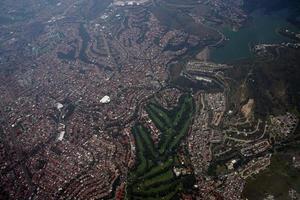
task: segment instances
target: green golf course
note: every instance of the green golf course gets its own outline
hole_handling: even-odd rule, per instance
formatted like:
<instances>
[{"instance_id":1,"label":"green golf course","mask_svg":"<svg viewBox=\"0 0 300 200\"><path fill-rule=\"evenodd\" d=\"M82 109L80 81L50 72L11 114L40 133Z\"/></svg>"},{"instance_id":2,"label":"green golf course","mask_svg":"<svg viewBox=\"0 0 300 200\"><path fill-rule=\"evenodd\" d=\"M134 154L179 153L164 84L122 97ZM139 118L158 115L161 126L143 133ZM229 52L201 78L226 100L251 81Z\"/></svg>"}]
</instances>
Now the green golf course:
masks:
<instances>
[{"instance_id":1,"label":"green golf course","mask_svg":"<svg viewBox=\"0 0 300 200\"><path fill-rule=\"evenodd\" d=\"M187 134L192 121L194 109L194 102L192 96L185 94L187 95L182 95L179 101L179 105L171 110L166 110L155 102L151 102L146 106L146 110L150 118L161 133L159 142L155 145L151 137L151 132L146 126L141 123L137 123L132 129L136 144L136 154L137 164L131 171L129 175L126 195L126 199L153 199L157 200L162 199L166 200L171 199L178 199L180 192L190 189L194 181L193 175L176 176L173 171L174 166L178 168L182 167L177 155L177 151L181 141Z\"/></svg>"}]
</instances>

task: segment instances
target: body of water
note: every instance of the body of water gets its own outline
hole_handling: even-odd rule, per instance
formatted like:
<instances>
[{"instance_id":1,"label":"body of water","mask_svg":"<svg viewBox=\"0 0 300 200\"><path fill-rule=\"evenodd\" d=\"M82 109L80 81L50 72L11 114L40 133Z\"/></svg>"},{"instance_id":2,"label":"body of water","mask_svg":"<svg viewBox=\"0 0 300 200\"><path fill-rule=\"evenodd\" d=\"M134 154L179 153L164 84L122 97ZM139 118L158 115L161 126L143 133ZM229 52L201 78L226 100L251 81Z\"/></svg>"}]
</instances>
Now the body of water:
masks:
<instances>
[{"instance_id":1,"label":"body of water","mask_svg":"<svg viewBox=\"0 0 300 200\"><path fill-rule=\"evenodd\" d=\"M251 14L251 19L247 25L238 31L234 31L229 28L225 28L222 32L229 40L225 42L224 46L217 48L212 50L211 55L211 60L215 62L226 62L246 58L253 56L249 49L249 45L253 44L266 43L279 43L289 41L289 39L278 34L277 32L278 28L287 27L295 31L296 28L289 23L286 19L287 14L286 11L274 12L267 15L260 11L256 11Z\"/></svg>"}]
</instances>

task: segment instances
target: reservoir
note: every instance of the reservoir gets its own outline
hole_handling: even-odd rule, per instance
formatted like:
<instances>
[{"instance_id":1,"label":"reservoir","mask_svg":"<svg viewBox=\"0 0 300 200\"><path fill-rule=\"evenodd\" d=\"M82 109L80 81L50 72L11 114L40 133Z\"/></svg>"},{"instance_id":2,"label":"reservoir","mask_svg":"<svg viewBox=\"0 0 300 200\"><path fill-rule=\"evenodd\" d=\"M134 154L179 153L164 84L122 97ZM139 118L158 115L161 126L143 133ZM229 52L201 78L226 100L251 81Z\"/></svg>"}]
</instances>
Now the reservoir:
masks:
<instances>
[{"instance_id":1,"label":"reservoir","mask_svg":"<svg viewBox=\"0 0 300 200\"><path fill-rule=\"evenodd\" d=\"M293 30L297 29L286 20L287 15L286 11L281 11L273 12L270 14L265 14L258 10L251 14L251 19L244 27L237 31L234 31L229 28L223 28L222 33L230 40L225 41L224 45L218 48L212 49L210 59L215 62L228 62L240 59L246 58L250 58L253 56L249 49L249 45L253 44L266 43L278 43L285 42L289 41L289 39L278 34L277 31L280 28L285 27Z\"/></svg>"}]
</instances>

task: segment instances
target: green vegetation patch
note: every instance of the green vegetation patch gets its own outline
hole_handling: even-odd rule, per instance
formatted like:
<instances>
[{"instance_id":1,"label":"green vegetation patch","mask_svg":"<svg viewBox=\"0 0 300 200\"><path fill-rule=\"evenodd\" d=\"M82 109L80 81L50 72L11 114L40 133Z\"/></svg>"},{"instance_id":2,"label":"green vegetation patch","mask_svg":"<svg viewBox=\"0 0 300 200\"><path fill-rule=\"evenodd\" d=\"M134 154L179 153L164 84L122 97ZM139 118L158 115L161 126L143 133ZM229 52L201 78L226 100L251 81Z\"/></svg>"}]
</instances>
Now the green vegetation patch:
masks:
<instances>
[{"instance_id":1,"label":"green vegetation patch","mask_svg":"<svg viewBox=\"0 0 300 200\"><path fill-rule=\"evenodd\" d=\"M147 112L157 128L163 133L160 140L159 145L159 151L160 155L171 153L175 150L178 145L187 132L192 119L192 117L194 110L194 103L192 97L189 95L185 95L180 98L179 102L179 106L170 111L168 111L158 106L154 106L151 104L146 108Z\"/></svg>"},{"instance_id":2,"label":"green vegetation patch","mask_svg":"<svg viewBox=\"0 0 300 200\"><path fill-rule=\"evenodd\" d=\"M292 164L291 157L284 155L277 155L279 154L273 156L271 160L271 164L268 169L265 170L254 177L248 179L243 192L243 196L250 200L258 200L266 198L268 195L272 195L276 199L286 200L291 199L289 196L289 190L293 189L300 193L300 170L293 167Z\"/></svg>"},{"instance_id":3,"label":"green vegetation patch","mask_svg":"<svg viewBox=\"0 0 300 200\"><path fill-rule=\"evenodd\" d=\"M194 180L187 176L176 176L173 171L173 168L181 166L178 161L178 157L176 153L179 145L188 132L194 111L194 102L191 95L183 95L179 101L179 105L172 110L165 109L153 101L146 106L146 110L154 124L161 131L161 137L159 142L156 146L152 140L150 130L141 123L137 123L132 129L136 144L137 158L137 166L129 173L127 189L126 199L177 199L179 193L190 188L190 184L194 184Z\"/></svg>"}]
</instances>

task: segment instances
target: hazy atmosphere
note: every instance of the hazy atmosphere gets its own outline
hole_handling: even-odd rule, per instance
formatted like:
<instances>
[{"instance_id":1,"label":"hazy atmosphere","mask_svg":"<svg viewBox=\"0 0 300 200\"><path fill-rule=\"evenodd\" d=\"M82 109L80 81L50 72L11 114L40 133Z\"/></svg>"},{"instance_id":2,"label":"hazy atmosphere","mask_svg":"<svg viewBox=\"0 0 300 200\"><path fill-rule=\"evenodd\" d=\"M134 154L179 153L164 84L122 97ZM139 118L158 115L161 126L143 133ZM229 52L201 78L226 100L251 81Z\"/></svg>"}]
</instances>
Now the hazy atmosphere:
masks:
<instances>
[{"instance_id":1,"label":"hazy atmosphere","mask_svg":"<svg viewBox=\"0 0 300 200\"><path fill-rule=\"evenodd\" d=\"M193 200L300 200L300 1L295 0L66 0L1 0L0 7L0 200Z\"/></svg>"}]
</instances>

